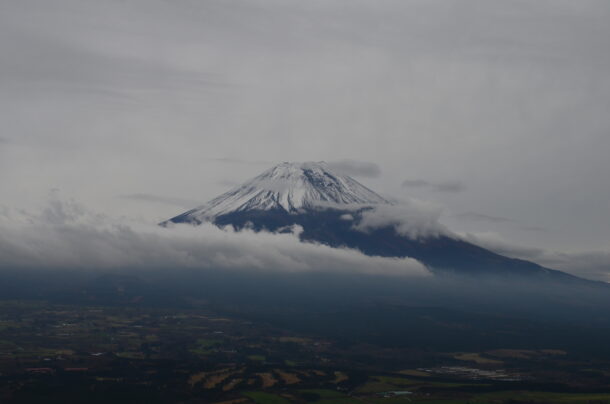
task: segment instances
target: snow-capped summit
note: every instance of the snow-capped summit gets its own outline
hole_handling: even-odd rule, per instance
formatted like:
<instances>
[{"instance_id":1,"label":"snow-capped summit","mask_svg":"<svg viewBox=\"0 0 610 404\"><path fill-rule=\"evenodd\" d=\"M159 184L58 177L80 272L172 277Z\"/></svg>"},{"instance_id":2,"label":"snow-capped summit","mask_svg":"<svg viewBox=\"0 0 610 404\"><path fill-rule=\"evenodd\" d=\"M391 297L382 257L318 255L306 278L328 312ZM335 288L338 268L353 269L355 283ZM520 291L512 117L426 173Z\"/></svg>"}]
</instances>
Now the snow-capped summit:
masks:
<instances>
[{"instance_id":1,"label":"snow-capped summit","mask_svg":"<svg viewBox=\"0 0 610 404\"><path fill-rule=\"evenodd\" d=\"M262 211L279 210L287 212L294 212L324 204L354 204L369 205L390 203L387 200L350 177L333 171L325 162L305 162L301 163L285 162L269 169L258 176L204 204L180 216L199 222L230 213L246 211Z\"/></svg>"}]
</instances>

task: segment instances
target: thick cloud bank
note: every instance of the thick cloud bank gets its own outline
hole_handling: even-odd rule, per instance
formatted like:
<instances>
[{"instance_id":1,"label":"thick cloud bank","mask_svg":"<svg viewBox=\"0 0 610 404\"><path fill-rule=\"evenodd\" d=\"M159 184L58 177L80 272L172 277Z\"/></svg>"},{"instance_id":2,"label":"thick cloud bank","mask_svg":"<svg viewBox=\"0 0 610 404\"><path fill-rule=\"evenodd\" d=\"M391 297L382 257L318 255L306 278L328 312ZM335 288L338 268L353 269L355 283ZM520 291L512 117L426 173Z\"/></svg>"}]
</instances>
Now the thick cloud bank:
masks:
<instances>
[{"instance_id":1,"label":"thick cloud bank","mask_svg":"<svg viewBox=\"0 0 610 404\"><path fill-rule=\"evenodd\" d=\"M249 231L235 232L205 224L200 226L180 225L169 228L133 222L126 219L117 220L89 212L81 206L72 202L64 202L53 196L46 208L37 215L0 208L0 269L81 269L85 270L108 269L175 269L184 268L218 270L244 270L296 272L311 271L330 271L350 273L380 274L398 276L427 276L430 272L417 260L374 257L369 257L355 250L330 248L326 246L299 242L297 229L291 234L256 233Z\"/></svg>"},{"instance_id":2,"label":"thick cloud bank","mask_svg":"<svg viewBox=\"0 0 610 404\"><path fill-rule=\"evenodd\" d=\"M391 205L377 205L372 209L363 211L361 220L353 226L357 230L367 232L379 228L393 226L398 234L414 239L430 237L435 237L441 235L451 235L451 232L443 225L439 221L442 212L441 208L432 204L412 199Z\"/></svg>"}]
</instances>

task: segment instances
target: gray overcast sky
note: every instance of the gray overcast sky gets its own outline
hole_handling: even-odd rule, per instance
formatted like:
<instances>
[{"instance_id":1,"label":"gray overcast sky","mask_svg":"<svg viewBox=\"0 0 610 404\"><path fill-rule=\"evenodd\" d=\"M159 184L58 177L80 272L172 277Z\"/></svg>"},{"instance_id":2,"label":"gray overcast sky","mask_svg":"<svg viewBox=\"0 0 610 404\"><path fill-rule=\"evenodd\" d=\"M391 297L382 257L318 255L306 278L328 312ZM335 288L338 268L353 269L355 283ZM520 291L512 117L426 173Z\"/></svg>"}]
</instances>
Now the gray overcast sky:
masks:
<instances>
[{"instance_id":1,"label":"gray overcast sky","mask_svg":"<svg viewBox=\"0 0 610 404\"><path fill-rule=\"evenodd\" d=\"M444 207L443 222L457 232L496 232L508 241L543 249L610 252L610 157L610 2L581 0L528 1L456 0L235 1L227 0L0 0L0 206L29 208L43 203L51 188L98 211L156 222L182 212L190 203L199 204L280 161L325 160L354 173L360 181L386 196L430 200Z\"/></svg>"}]
</instances>

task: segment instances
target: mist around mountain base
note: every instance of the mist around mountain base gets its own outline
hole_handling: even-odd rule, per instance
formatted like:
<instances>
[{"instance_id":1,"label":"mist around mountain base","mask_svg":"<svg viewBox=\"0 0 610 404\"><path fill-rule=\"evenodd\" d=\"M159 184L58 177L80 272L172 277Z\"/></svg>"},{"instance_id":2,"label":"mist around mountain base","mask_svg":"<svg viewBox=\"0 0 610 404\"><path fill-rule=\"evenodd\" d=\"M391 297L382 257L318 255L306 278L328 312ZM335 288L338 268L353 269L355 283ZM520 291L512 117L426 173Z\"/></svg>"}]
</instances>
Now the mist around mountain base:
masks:
<instances>
[{"instance_id":1,"label":"mist around mountain base","mask_svg":"<svg viewBox=\"0 0 610 404\"><path fill-rule=\"evenodd\" d=\"M443 350L487 349L503 347L537 347L591 351L606 356L605 338L610 337L610 295L606 284L593 282L567 283L562 280L493 276L482 277L448 272L435 272L413 259L367 256L356 250L335 248L299 240L299 229L279 234L250 230L236 231L205 224L201 226L181 225L169 228L132 223L89 212L79 204L53 199L44 210L35 214L4 215L0 246L6 259L0 269L0 295L4 299L30 299L69 304L141 307L195 308L202 303L222 312L283 326L302 332L320 334L354 343L361 341L391 346L413 346Z\"/></svg>"}]
</instances>

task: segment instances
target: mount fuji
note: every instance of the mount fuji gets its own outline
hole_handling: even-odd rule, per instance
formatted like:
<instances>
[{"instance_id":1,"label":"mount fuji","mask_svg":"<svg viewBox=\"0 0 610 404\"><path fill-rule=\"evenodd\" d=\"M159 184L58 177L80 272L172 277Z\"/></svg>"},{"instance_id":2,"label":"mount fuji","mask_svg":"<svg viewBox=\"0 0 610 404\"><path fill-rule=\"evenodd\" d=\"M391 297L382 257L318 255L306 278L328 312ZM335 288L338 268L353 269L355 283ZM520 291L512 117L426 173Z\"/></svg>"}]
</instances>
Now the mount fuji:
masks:
<instances>
[{"instance_id":1,"label":"mount fuji","mask_svg":"<svg viewBox=\"0 0 610 404\"><path fill-rule=\"evenodd\" d=\"M433 231L414 233L408 231L409 222L397 216L394 223L386 217L375 226L363 226L378 209L390 212L395 204L348 176L333 170L325 162L312 162L298 163L284 162L264 172L258 176L196 208L174 217L160 224L167 227L174 223L186 223L196 225L206 222L212 223L220 227L231 226L236 230L247 228L257 231L288 232L297 224L302 230L299 234L301 241L319 243L337 248L349 248L356 249L367 255L389 257L411 257L421 262L436 274L452 274L472 276L495 276L517 278L551 279L564 282L584 280L562 272L546 268L532 262L506 257L466 241L439 225ZM398 231L397 223L407 227L407 231Z\"/></svg>"},{"instance_id":2,"label":"mount fuji","mask_svg":"<svg viewBox=\"0 0 610 404\"><path fill-rule=\"evenodd\" d=\"M172 222L181 222L200 223L204 221L212 221L223 216L240 212L280 212L292 214L313 210L324 205L336 204L338 209L343 205L365 205L390 204L390 202L351 178L334 172L323 162L288 163L284 162L264 172L256 177L199 207L171 219Z\"/></svg>"}]
</instances>

